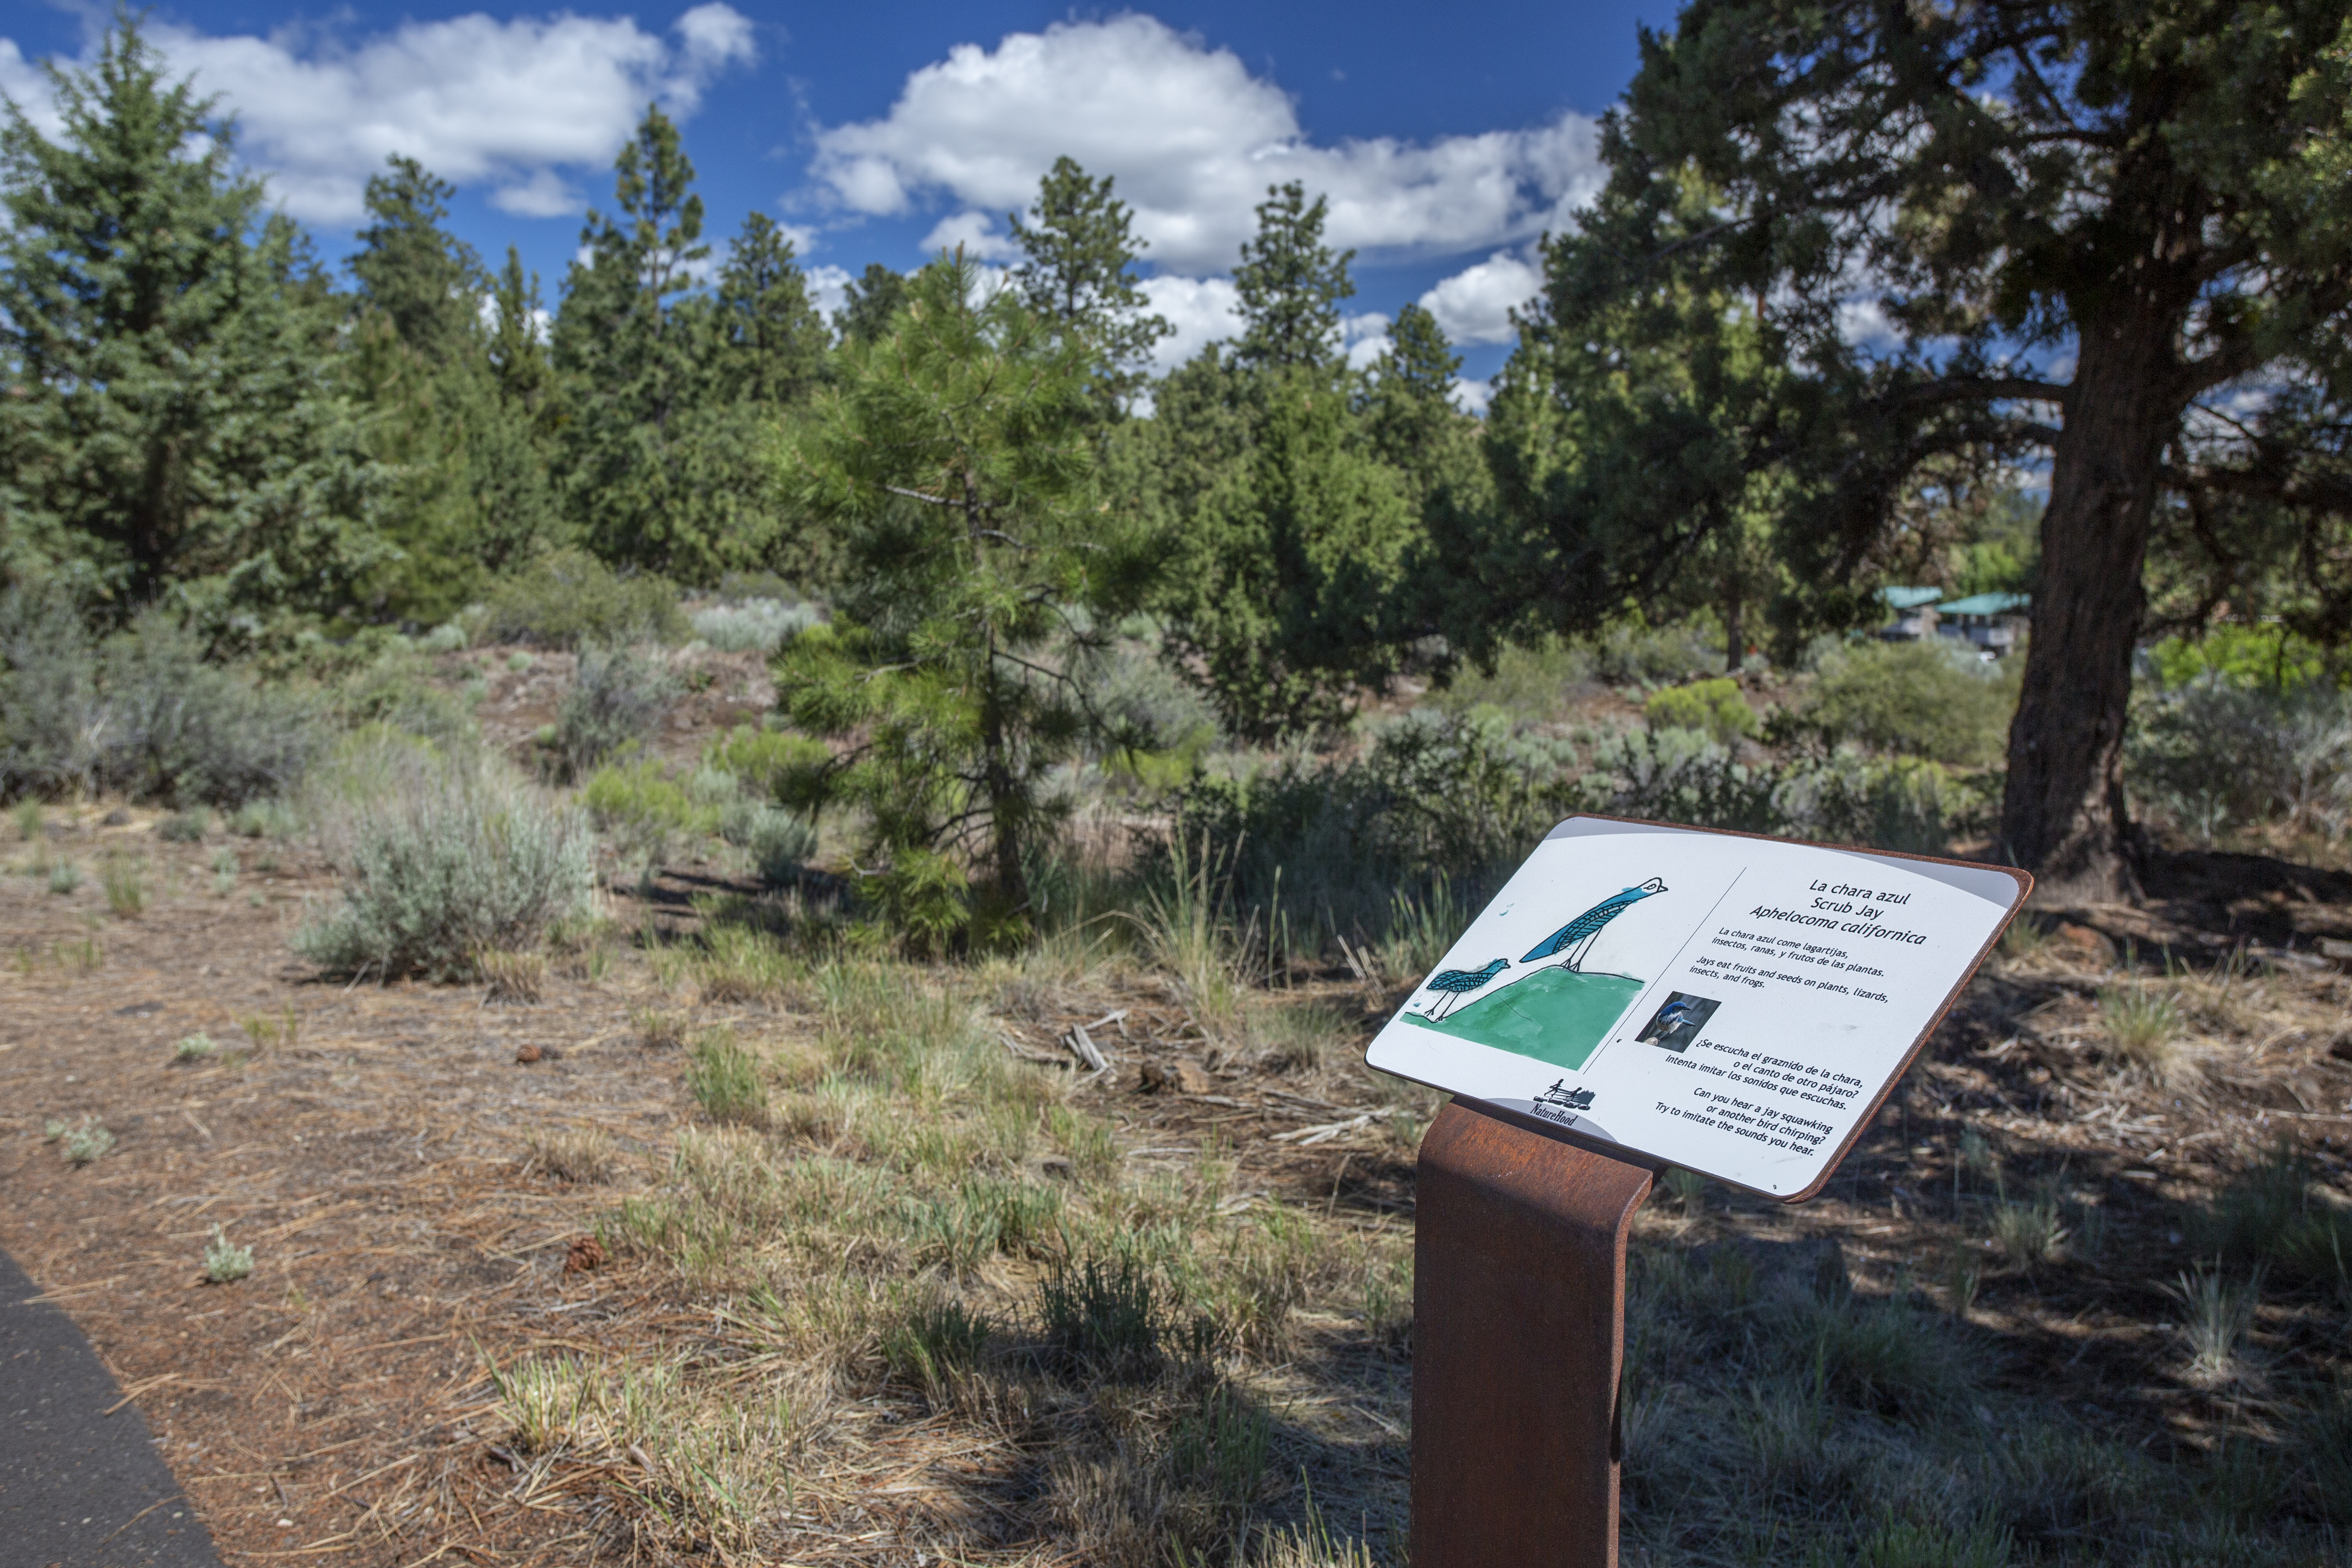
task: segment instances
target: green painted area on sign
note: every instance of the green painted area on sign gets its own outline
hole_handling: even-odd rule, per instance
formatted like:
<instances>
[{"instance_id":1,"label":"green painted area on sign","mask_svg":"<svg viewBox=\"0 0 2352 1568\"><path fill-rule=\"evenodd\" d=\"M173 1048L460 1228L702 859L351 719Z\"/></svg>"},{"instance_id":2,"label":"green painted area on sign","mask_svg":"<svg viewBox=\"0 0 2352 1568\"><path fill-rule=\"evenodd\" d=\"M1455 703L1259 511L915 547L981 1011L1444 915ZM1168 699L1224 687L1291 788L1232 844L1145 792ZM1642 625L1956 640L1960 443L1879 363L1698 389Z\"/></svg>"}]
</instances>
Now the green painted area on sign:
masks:
<instances>
[{"instance_id":1,"label":"green painted area on sign","mask_svg":"<svg viewBox=\"0 0 2352 1568\"><path fill-rule=\"evenodd\" d=\"M1612 973L1582 973L1554 965L1538 971L1433 1022L1417 1014L1404 1014L1404 1022L1573 1070L1581 1068L1643 986L1644 981Z\"/></svg>"}]
</instances>

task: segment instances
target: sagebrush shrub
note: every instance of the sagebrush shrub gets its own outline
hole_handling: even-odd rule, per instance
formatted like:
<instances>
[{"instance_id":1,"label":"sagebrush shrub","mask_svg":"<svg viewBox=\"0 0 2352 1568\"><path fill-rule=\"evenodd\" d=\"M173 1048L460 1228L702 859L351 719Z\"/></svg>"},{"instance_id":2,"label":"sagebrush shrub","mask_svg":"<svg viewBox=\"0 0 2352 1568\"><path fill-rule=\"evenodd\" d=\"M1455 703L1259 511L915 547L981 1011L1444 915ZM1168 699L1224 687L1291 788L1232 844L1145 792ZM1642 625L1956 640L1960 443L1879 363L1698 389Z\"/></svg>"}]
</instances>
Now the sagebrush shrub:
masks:
<instances>
[{"instance_id":1,"label":"sagebrush shrub","mask_svg":"<svg viewBox=\"0 0 2352 1568\"><path fill-rule=\"evenodd\" d=\"M715 605L693 613L690 623L695 636L710 647L722 651L755 650L770 654L821 618L814 605L755 597L739 604Z\"/></svg>"},{"instance_id":2,"label":"sagebrush shrub","mask_svg":"<svg viewBox=\"0 0 2352 1568\"><path fill-rule=\"evenodd\" d=\"M793 882L817 850L817 831L799 816L774 807L761 807L751 817L740 842L751 851L761 881L773 888Z\"/></svg>"},{"instance_id":3,"label":"sagebrush shrub","mask_svg":"<svg viewBox=\"0 0 2352 1568\"><path fill-rule=\"evenodd\" d=\"M732 774L748 793L764 799L776 799L779 789L792 773L824 763L832 754L823 742L803 735L740 724L706 744L704 764Z\"/></svg>"},{"instance_id":4,"label":"sagebrush shrub","mask_svg":"<svg viewBox=\"0 0 2352 1568\"><path fill-rule=\"evenodd\" d=\"M568 548L545 554L493 589L472 626L474 642L519 642L562 647L646 641L672 644L685 641L690 628L673 583L652 574L621 576L587 552Z\"/></svg>"},{"instance_id":5,"label":"sagebrush shrub","mask_svg":"<svg viewBox=\"0 0 2352 1568\"><path fill-rule=\"evenodd\" d=\"M2338 839L2352 823L2352 693L2315 681L2284 689L2226 685L2209 678L2187 688L2145 693L2138 701L2126 751L2132 785L2207 840L2231 825L2278 819Z\"/></svg>"},{"instance_id":6,"label":"sagebrush shrub","mask_svg":"<svg viewBox=\"0 0 2352 1568\"><path fill-rule=\"evenodd\" d=\"M203 839L210 826L210 814L201 808L172 814L157 826L157 836L165 841L178 843L196 843Z\"/></svg>"},{"instance_id":7,"label":"sagebrush shrub","mask_svg":"<svg viewBox=\"0 0 2352 1568\"><path fill-rule=\"evenodd\" d=\"M250 1247L238 1246L228 1241L221 1226L215 1223L212 1227L211 1238L204 1252L204 1278L206 1283L217 1284L232 1283L248 1277L253 1270L253 1254Z\"/></svg>"},{"instance_id":8,"label":"sagebrush shrub","mask_svg":"<svg viewBox=\"0 0 2352 1568\"><path fill-rule=\"evenodd\" d=\"M678 681L657 658L631 647L595 647L582 651L573 682L558 705L553 748L560 773L566 778L578 777L627 746L651 738L666 709L678 696Z\"/></svg>"},{"instance_id":9,"label":"sagebrush shrub","mask_svg":"<svg viewBox=\"0 0 2352 1568\"><path fill-rule=\"evenodd\" d=\"M205 658L201 642L161 607L145 612L129 630L100 643L92 637L74 604L60 592L19 586L0 598L0 795L113 792L131 797L230 806L291 789L317 756L322 739L313 703Z\"/></svg>"},{"instance_id":10,"label":"sagebrush shrub","mask_svg":"<svg viewBox=\"0 0 2352 1568\"><path fill-rule=\"evenodd\" d=\"M583 814L545 798L487 761L463 760L420 771L358 816L350 828L341 906L305 924L295 935L296 951L323 968L339 973L449 978L471 974L478 952L533 947L551 925L583 911L593 895L593 834Z\"/></svg>"}]
</instances>

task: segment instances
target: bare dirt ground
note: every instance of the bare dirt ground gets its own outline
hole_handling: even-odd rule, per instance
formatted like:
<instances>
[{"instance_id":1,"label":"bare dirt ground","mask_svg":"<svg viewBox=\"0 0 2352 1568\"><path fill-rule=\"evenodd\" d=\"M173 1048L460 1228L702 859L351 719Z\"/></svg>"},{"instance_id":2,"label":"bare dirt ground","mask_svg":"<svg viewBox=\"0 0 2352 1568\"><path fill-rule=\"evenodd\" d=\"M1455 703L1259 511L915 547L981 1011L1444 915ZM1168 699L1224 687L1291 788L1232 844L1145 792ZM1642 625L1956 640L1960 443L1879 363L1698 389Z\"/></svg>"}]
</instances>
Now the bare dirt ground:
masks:
<instances>
[{"instance_id":1,"label":"bare dirt ground","mask_svg":"<svg viewBox=\"0 0 2352 1568\"><path fill-rule=\"evenodd\" d=\"M557 968L539 1005L489 1005L483 987L320 984L291 955L287 938L305 902L331 891L322 868L297 847L212 836L196 846L162 843L153 813L54 812L46 853L95 869L109 856L143 860L149 900L135 917L111 912L97 876L64 894L17 868L0 882L0 1244L79 1322L162 1439L163 1452L230 1563L312 1559L355 1564L583 1563L625 1544L646 1489L629 1464L530 1465L502 1425L488 1369L551 1352L595 1358L622 1344L722 1345L713 1305L653 1261L582 1246L619 1202L658 1187L694 1111L678 1051L645 1043L634 1010L673 1005L639 949L622 948L600 978ZM2352 876L2244 856L2165 857L2146 905L2077 910L2040 951L1991 964L1821 1201L1793 1211L1712 1190L1680 1211L1654 1200L1640 1235L1659 1247L1742 1236L1834 1236L1863 1289L1913 1289L1963 1248L1985 1258L1971 1319L2011 1349L2001 1373L2114 1436L2193 1450L2224 1431L2263 1432L2280 1409L2260 1381L2203 1389L2182 1376L2167 1282L2193 1264L2184 1215L2283 1139L2303 1149L2334 1193L2351 1195L2352 1042L2346 978L2313 947L2352 933ZM1126 991L1041 994L1002 1018L1012 1042L1049 1058L1066 1026L1126 1006L1129 1017L1101 1031L1117 1068L1080 1091L1141 1160L1230 1140L1236 1200L1267 1195L1368 1231L1411 1226L1410 1154L1373 1118L1360 1065L1287 1074L1210 1049L1163 986L1144 978ZM875 1396L849 1409L856 1451L799 1493L794 1561L913 1564L938 1524L1019 1491L1017 1455L967 1453L918 1397ZM1328 1448L1348 1507L1402 1517L1407 1385L1401 1355L1366 1360L1345 1336L1313 1336L1281 1381L1360 1439ZM2097 991L2127 964L2157 973L2168 950L2208 971L2235 951L2242 983L2196 1015L2194 1079L2142 1081L2103 1065L2094 1026ZM1994 1140L2014 1182L2057 1172L2101 1214L2102 1244L2030 1268L1990 1252L1955 1152L1965 1128ZM2347 1356L2336 1312L2317 1299L2268 1296L2252 1336L2273 1383L2333 1377ZM620 1152L605 1182L569 1184L536 1169L532 1135L597 1127ZM677 929L690 921L691 871L615 910L623 928ZM699 1003L695 1017L775 1039L806 1026L785 1005ZM200 1258L215 1225L256 1256L251 1279L205 1285ZM74 1168L45 1132L90 1116L119 1141L102 1159ZM1309 982L1354 1020L1394 999L1346 978ZM1031 1536L988 1561L1076 1562L1066 1548ZM174 1042L202 1031L222 1047L209 1060L175 1064ZM218 891L212 858L226 846L241 861L234 891ZM517 690L511 730L541 721ZM1361 1362L1333 1376L1318 1355Z\"/></svg>"}]
</instances>

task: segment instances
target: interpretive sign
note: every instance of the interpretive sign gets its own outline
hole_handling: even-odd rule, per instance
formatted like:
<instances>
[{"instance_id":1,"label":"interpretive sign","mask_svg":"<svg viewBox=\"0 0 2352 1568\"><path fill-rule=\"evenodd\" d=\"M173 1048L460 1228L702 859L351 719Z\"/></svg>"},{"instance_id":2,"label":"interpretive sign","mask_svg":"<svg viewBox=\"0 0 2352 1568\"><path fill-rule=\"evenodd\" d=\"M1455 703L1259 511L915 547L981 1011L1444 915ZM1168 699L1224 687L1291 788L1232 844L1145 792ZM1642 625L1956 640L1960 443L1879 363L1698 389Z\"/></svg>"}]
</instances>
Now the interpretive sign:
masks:
<instances>
[{"instance_id":1,"label":"interpretive sign","mask_svg":"<svg viewBox=\"0 0 2352 1568\"><path fill-rule=\"evenodd\" d=\"M1794 1202L1816 1192L2026 896L2031 877L2007 868L1591 816L1565 820L1538 846L1368 1048L1371 1067L1761 1194Z\"/></svg>"}]
</instances>

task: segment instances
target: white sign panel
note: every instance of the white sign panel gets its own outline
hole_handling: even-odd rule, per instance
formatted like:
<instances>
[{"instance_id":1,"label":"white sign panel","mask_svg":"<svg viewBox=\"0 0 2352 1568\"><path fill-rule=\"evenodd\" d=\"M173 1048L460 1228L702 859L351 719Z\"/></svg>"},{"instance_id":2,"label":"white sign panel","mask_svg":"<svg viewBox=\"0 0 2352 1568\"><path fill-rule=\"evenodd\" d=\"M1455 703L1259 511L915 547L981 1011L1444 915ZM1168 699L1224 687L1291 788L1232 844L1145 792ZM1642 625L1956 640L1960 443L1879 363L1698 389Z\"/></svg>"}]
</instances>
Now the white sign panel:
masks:
<instances>
[{"instance_id":1,"label":"white sign panel","mask_svg":"<svg viewBox=\"0 0 2352 1568\"><path fill-rule=\"evenodd\" d=\"M1816 1191L2031 889L2028 875L2006 868L1603 818L1572 817L1553 829L1369 1047L1371 1067L1759 1192L1794 1201Z\"/></svg>"}]
</instances>

